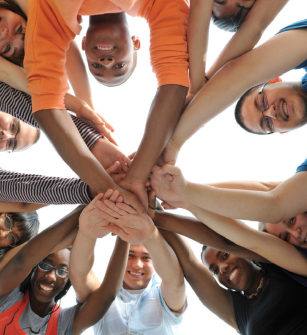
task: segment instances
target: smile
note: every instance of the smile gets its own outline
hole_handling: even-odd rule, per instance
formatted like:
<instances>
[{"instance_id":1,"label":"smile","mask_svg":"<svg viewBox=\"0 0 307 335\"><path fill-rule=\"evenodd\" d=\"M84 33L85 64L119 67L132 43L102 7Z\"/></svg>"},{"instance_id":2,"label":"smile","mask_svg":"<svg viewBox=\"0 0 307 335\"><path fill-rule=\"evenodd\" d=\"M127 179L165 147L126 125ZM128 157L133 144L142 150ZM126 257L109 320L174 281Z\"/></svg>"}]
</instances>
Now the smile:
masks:
<instances>
[{"instance_id":1,"label":"smile","mask_svg":"<svg viewBox=\"0 0 307 335\"><path fill-rule=\"evenodd\" d=\"M287 106L286 102L283 102L282 107L283 105L283 110L286 117L289 118L289 115Z\"/></svg>"},{"instance_id":2,"label":"smile","mask_svg":"<svg viewBox=\"0 0 307 335\"><path fill-rule=\"evenodd\" d=\"M229 276L229 280L232 284L237 280L238 270L236 267L230 274Z\"/></svg>"},{"instance_id":3,"label":"smile","mask_svg":"<svg viewBox=\"0 0 307 335\"><path fill-rule=\"evenodd\" d=\"M114 47L113 46L111 47L103 47L97 46L98 51L99 50L108 51L113 50Z\"/></svg>"},{"instance_id":4,"label":"smile","mask_svg":"<svg viewBox=\"0 0 307 335\"><path fill-rule=\"evenodd\" d=\"M144 275L144 273L140 273L129 271L127 272L131 275L140 277Z\"/></svg>"},{"instance_id":5,"label":"smile","mask_svg":"<svg viewBox=\"0 0 307 335\"><path fill-rule=\"evenodd\" d=\"M38 284L39 288L43 291L48 293L54 290L54 287L49 286L42 284Z\"/></svg>"}]
</instances>

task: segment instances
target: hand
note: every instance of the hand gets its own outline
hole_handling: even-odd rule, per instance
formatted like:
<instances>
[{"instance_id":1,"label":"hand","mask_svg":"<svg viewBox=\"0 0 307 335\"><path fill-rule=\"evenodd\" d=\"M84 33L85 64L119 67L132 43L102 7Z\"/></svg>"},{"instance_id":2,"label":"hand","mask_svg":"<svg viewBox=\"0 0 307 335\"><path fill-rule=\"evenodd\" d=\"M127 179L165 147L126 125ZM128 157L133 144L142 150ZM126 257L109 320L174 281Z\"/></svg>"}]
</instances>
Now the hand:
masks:
<instances>
[{"instance_id":1,"label":"hand","mask_svg":"<svg viewBox=\"0 0 307 335\"><path fill-rule=\"evenodd\" d=\"M148 206L148 200L147 191L144 184L142 183L131 183L126 181L125 178L119 182L118 185L124 189L129 191L136 195L138 199L146 210L147 210ZM123 200L118 202L124 202L128 204L127 201ZM133 206L132 206L132 207L136 208Z\"/></svg>"},{"instance_id":2,"label":"hand","mask_svg":"<svg viewBox=\"0 0 307 335\"><path fill-rule=\"evenodd\" d=\"M122 174L127 172L127 168L131 165L131 159L127 157L112 143L105 137L106 138L101 138L96 141L92 146L90 149L92 153L104 168L106 169L110 167L117 161L120 163L121 170Z\"/></svg>"},{"instance_id":3,"label":"hand","mask_svg":"<svg viewBox=\"0 0 307 335\"><path fill-rule=\"evenodd\" d=\"M158 210L162 211L163 209L161 205L157 199L156 196L156 192L153 190L151 190L148 194L148 208L147 213L149 217L150 217L153 222L155 217L156 211L157 210Z\"/></svg>"},{"instance_id":4,"label":"hand","mask_svg":"<svg viewBox=\"0 0 307 335\"><path fill-rule=\"evenodd\" d=\"M113 165L106 169L106 171L111 177L115 182L115 183L119 183L126 175L125 171L123 174L122 170L123 171L119 161L116 161ZM128 170L128 167L125 168Z\"/></svg>"},{"instance_id":5,"label":"hand","mask_svg":"<svg viewBox=\"0 0 307 335\"><path fill-rule=\"evenodd\" d=\"M119 236L123 240L129 243L134 244L140 244L149 239L156 233L156 229L151 219L147 216L141 216L131 207L124 203L115 203L109 200L104 200L102 204L101 201L98 205L99 209L103 212L102 217L103 215L104 219L111 223L106 229L114 234Z\"/></svg>"},{"instance_id":6,"label":"hand","mask_svg":"<svg viewBox=\"0 0 307 335\"><path fill-rule=\"evenodd\" d=\"M90 106L85 103L83 103L76 114L79 119L80 119L91 126L96 130L103 135L111 142L117 146L116 142L113 138L108 130L103 117L93 110ZM113 129L109 124L108 126L112 129Z\"/></svg>"},{"instance_id":7,"label":"hand","mask_svg":"<svg viewBox=\"0 0 307 335\"><path fill-rule=\"evenodd\" d=\"M151 175L150 176L151 184L152 188L156 191L157 197L168 203L177 202L183 201L183 197L185 190L187 186L187 182L184 178L179 168L169 165L164 165L163 168L155 166Z\"/></svg>"},{"instance_id":8,"label":"hand","mask_svg":"<svg viewBox=\"0 0 307 335\"><path fill-rule=\"evenodd\" d=\"M193 98L194 98L195 94L189 91L186 97L185 104L184 103L184 108L185 110L188 105L189 105Z\"/></svg>"},{"instance_id":9,"label":"hand","mask_svg":"<svg viewBox=\"0 0 307 335\"><path fill-rule=\"evenodd\" d=\"M85 234L94 238L101 238L107 235L110 232L106 228L110 223L104 219L101 215L99 208L97 208L97 204L104 199L104 194L100 193L92 201L82 212L79 218L79 230Z\"/></svg>"}]
</instances>

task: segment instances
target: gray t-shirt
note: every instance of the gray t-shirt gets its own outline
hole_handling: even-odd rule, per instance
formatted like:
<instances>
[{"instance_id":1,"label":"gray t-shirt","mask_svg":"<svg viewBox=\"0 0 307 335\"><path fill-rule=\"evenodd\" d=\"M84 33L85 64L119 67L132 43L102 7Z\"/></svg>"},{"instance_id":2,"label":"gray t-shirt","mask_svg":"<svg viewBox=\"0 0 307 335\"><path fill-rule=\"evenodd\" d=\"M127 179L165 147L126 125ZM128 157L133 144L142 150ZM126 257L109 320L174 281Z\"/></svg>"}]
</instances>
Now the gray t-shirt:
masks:
<instances>
[{"instance_id":1,"label":"gray t-shirt","mask_svg":"<svg viewBox=\"0 0 307 335\"><path fill-rule=\"evenodd\" d=\"M33 335L30 329L31 327L36 333L40 328L40 332L35 334L43 335L47 332L48 322L44 327L44 324L49 320L49 315L43 318L34 313L32 310L29 302L26 308L19 319L19 323L20 327L25 333L29 335ZM58 324L57 335L70 335L72 332L72 326L75 312L77 305L69 308L62 309L59 315ZM17 303L22 299L23 295L18 286L8 295L0 299L0 313L4 312Z\"/></svg>"}]
</instances>

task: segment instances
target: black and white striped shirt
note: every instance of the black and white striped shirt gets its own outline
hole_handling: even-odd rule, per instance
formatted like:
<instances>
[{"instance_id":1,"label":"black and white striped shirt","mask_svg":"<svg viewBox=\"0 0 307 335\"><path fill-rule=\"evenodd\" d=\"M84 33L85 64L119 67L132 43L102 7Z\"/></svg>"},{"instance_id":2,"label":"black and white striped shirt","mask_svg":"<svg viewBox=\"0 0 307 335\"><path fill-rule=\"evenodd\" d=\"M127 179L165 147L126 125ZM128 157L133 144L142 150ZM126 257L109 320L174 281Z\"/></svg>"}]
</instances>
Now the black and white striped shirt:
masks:
<instances>
[{"instance_id":1,"label":"black and white striped shirt","mask_svg":"<svg viewBox=\"0 0 307 335\"><path fill-rule=\"evenodd\" d=\"M32 109L31 96L23 92L17 90L2 82L0 82L0 111L7 113L24 122L38 129L39 129L39 125L34 119L32 115ZM92 127L76 117L71 114L71 117L84 141L89 148L100 138L104 137L94 129Z\"/></svg>"}]
</instances>

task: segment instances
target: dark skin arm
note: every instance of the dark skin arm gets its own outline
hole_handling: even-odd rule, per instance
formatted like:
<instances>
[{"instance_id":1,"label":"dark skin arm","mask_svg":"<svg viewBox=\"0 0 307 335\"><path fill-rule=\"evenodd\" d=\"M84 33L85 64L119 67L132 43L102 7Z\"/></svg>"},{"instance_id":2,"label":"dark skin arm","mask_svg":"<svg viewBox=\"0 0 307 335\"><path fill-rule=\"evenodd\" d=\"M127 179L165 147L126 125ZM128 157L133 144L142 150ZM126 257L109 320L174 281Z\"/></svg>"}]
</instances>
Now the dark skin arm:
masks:
<instances>
[{"instance_id":1,"label":"dark skin arm","mask_svg":"<svg viewBox=\"0 0 307 335\"><path fill-rule=\"evenodd\" d=\"M264 258L253 252L249 250L237 245L226 239L222 236L218 234L203 223L195 218L182 216L169 213L162 211L156 211L153 220L155 224L159 227L164 229L170 231L183 235L192 239L204 245L206 245L222 251L231 253L239 257L255 260L255 261L268 262Z\"/></svg>"},{"instance_id":2,"label":"dark skin arm","mask_svg":"<svg viewBox=\"0 0 307 335\"><path fill-rule=\"evenodd\" d=\"M103 281L99 288L92 292L87 300L76 313L74 318L72 335L81 334L84 330L98 322L106 313L115 299L122 285L128 257L129 244L123 241L118 236L114 250L110 259L108 267Z\"/></svg>"},{"instance_id":3,"label":"dark skin arm","mask_svg":"<svg viewBox=\"0 0 307 335\"><path fill-rule=\"evenodd\" d=\"M141 215L144 211L136 196L118 186L112 179L89 150L86 145L66 110L40 110L33 114L34 119L37 121L62 158L74 171L82 180L98 193L104 193L109 189L114 189L119 191L125 202L135 208Z\"/></svg>"},{"instance_id":4,"label":"dark skin arm","mask_svg":"<svg viewBox=\"0 0 307 335\"><path fill-rule=\"evenodd\" d=\"M238 327L236 322L234 308L232 298L229 292L218 285L218 284L209 271L202 263L197 260L193 252L186 241L178 235L161 229L160 231L163 237L171 247L172 247L176 254L184 272L185 277L195 292L202 303L211 311L232 327L238 330Z\"/></svg>"},{"instance_id":5,"label":"dark skin arm","mask_svg":"<svg viewBox=\"0 0 307 335\"><path fill-rule=\"evenodd\" d=\"M23 281L34 267L49 254L53 252L61 241L75 228L78 226L79 216L85 206L80 206L65 217L43 231L27 243L6 265L0 272L0 297L6 296Z\"/></svg>"},{"instance_id":6,"label":"dark skin arm","mask_svg":"<svg viewBox=\"0 0 307 335\"><path fill-rule=\"evenodd\" d=\"M146 208L148 203L146 190L144 185L153 167L162 153L172 134L180 117L181 113L183 109L188 88L183 86L175 85L165 85L160 87L159 87L150 108L149 114L144 134L141 143L133 160L131 166L124 179L119 184L124 188L132 192L137 195L139 199Z\"/></svg>"}]
</instances>

